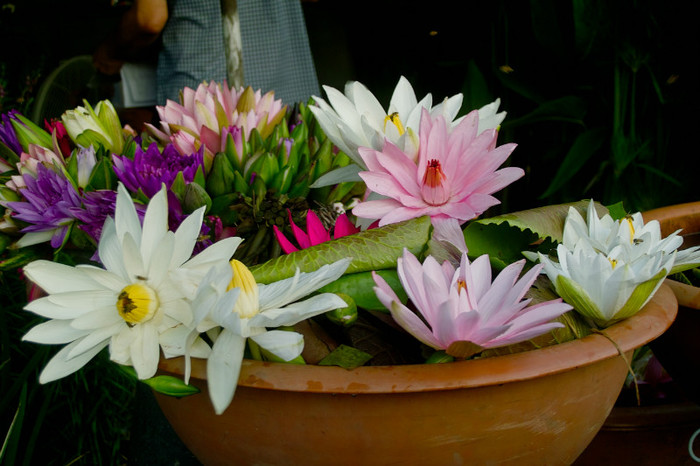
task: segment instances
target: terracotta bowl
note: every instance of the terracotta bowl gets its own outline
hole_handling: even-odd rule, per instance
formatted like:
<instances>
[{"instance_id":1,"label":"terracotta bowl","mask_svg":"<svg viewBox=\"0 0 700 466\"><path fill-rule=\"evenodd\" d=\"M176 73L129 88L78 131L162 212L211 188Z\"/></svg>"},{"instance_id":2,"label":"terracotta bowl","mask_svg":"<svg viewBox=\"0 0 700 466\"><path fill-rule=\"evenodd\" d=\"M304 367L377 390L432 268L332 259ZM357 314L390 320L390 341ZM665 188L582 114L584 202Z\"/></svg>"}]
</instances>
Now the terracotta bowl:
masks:
<instances>
[{"instance_id":1,"label":"terracotta bowl","mask_svg":"<svg viewBox=\"0 0 700 466\"><path fill-rule=\"evenodd\" d=\"M571 464L594 438L615 403L627 373L627 365L618 352L618 348L630 359L632 351L663 333L676 317L677 303L674 295L665 284L639 314L607 329L607 337L597 333L578 340L523 353L446 364L361 367L350 371L337 367L291 365L244 360L234 401L223 415L215 416L208 396L205 378L205 360L194 361L191 382L201 389L202 393L181 399L155 394L160 406L181 439L204 464L328 465L333 464L373 465L484 464ZM161 372L182 375L183 359L162 360Z\"/></svg>"}]
</instances>

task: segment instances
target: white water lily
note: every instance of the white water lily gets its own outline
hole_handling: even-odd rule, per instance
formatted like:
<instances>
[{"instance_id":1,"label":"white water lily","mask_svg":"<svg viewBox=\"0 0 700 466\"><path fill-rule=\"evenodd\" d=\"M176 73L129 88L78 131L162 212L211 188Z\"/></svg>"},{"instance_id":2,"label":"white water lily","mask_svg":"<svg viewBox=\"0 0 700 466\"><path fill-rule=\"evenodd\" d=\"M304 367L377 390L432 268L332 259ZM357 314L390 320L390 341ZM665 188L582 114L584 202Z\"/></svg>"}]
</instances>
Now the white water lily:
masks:
<instances>
[{"instance_id":1,"label":"white water lily","mask_svg":"<svg viewBox=\"0 0 700 466\"><path fill-rule=\"evenodd\" d=\"M197 284L210 268L221 262L226 263L240 242L240 238L231 238L218 242L190 260L201 227L204 208L199 209L184 220L176 232L168 231L168 210L165 187L153 197L148 206L141 226L135 207L124 186L120 184L118 190L115 217L106 219L98 247L99 257L104 268L88 265L69 266L44 260L32 262L23 269L27 277L46 292L46 296L28 303L25 309L50 319L32 328L22 339L43 344L68 344L49 361L40 376L40 382L44 383L61 378L78 370L108 345L111 359L120 364L133 365L140 379L150 378L156 373L159 356L159 336L167 329L183 324L190 324L193 318L189 300L194 294Z\"/></svg>"},{"instance_id":2,"label":"white water lily","mask_svg":"<svg viewBox=\"0 0 700 466\"><path fill-rule=\"evenodd\" d=\"M658 222L654 221L644 224L641 214L637 213L620 220L614 220L607 214L599 218L592 200L588 208L586 222L575 208L570 208L564 228L563 242L557 248L558 262L538 252L537 256L544 266L544 270L554 285L556 292L578 311L599 326L604 327L635 314L650 300L666 276L679 270L696 266L700 261L700 252L697 247L682 251L676 251L683 241L675 232L662 240Z\"/></svg>"},{"instance_id":3,"label":"white water lily","mask_svg":"<svg viewBox=\"0 0 700 466\"><path fill-rule=\"evenodd\" d=\"M610 215L606 214L599 218L592 199L587 209L587 217L585 221L576 209L570 207L563 233L563 243L569 250L573 250L578 243L582 241L588 243L594 250L610 255L616 248L624 250L616 252L627 263L643 255L653 255L660 252L669 256L676 250L676 255L671 274L700 265L700 247L695 247L677 251L682 244L683 240L679 234L682 230L678 230L662 239L659 221L653 220L645 223L641 213L637 212L619 220L613 220Z\"/></svg>"},{"instance_id":4,"label":"white water lily","mask_svg":"<svg viewBox=\"0 0 700 466\"><path fill-rule=\"evenodd\" d=\"M367 167L358 152L358 147L364 147L381 150L386 139L406 153L416 158L419 144L418 135L422 108L428 109L432 115L442 115L449 124L456 125L461 119L455 120L462 104L462 95L458 94L445 99L434 107L431 93L418 101L415 93L407 78L401 76L390 101L389 107L386 111L376 97L360 82L352 81L346 84L344 94L332 87L324 86L328 101L314 95L314 99L318 105L309 107L324 131L332 142L352 159L355 163L332 172L317 180L314 186L321 186L342 181L360 181L357 172ZM498 127L505 117L505 112L497 113L500 99L479 109L478 131Z\"/></svg>"},{"instance_id":5,"label":"white water lily","mask_svg":"<svg viewBox=\"0 0 700 466\"><path fill-rule=\"evenodd\" d=\"M295 276L269 284L257 284L251 272L240 261L232 260L228 272L211 273L203 282L193 302L193 308L198 332L221 328L215 339L207 364L207 380L212 403L217 414L221 413L227 408L234 396L247 339L262 349L285 361L291 361L301 354L303 347L303 336L293 331L267 329L283 326L291 326L303 320L334 309L345 307L346 303L337 295L329 293L318 294L302 301L297 301L340 277L349 265L351 259L343 259L332 264L326 265L313 272L303 274L297 269Z\"/></svg>"}]
</instances>

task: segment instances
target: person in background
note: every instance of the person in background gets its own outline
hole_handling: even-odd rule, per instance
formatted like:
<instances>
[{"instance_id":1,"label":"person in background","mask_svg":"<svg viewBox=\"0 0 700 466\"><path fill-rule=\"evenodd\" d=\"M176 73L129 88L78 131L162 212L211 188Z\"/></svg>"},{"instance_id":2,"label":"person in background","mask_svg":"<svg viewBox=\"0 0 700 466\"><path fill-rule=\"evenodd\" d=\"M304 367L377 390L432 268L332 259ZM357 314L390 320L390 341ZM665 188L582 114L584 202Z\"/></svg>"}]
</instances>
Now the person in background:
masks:
<instances>
[{"instance_id":1,"label":"person in background","mask_svg":"<svg viewBox=\"0 0 700 466\"><path fill-rule=\"evenodd\" d=\"M99 72L108 75L116 75L125 61L150 59L156 63L156 103L163 106L167 99L179 101L179 91L185 87L195 88L203 81L227 82L230 87L251 86L264 92L271 91L286 104L305 102L313 95L320 95L320 89L310 48L301 2L288 0L134 0L122 17L118 28L98 46L93 56L94 65ZM155 49L158 57L152 57Z\"/></svg>"}]
</instances>

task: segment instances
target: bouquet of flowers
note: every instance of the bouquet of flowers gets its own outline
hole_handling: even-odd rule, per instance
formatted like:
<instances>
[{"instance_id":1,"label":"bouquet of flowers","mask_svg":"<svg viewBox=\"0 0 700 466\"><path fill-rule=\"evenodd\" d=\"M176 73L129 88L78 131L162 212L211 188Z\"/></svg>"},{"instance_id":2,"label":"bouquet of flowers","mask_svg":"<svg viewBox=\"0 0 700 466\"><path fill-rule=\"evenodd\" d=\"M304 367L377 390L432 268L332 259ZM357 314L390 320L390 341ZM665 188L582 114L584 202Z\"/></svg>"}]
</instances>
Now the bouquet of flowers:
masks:
<instances>
[{"instance_id":1,"label":"bouquet of flowers","mask_svg":"<svg viewBox=\"0 0 700 466\"><path fill-rule=\"evenodd\" d=\"M325 86L326 97L286 107L270 93L213 82L182 90L181 100L157 108L161 124L139 135L122 126L109 100L71 110L42 128L15 111L1 116L0 133L0 190L3 218L0 224L0 271L20 270L32 285L26 310L48 319L25 334L25 341L63 346L45 367L39 379L44 384L79 370L101 351L159 391L180 395L188 393L189 368L177 384L157 374L160 357L206 358L209 389L215 412L222 413L233 399L243 358L303 364L361 365L442 362L525 350L572 339L635 314L650 298L668 274L700 264L699 249L677 250L682 239L676 234L661 239L658 224L589 201L479 219L484 212L500 202L492 195L524 175L523 169L503 166L516 144L497 145L498 128L506 113L498 113L499 101L463 114L460 94L433 105L430 93L419 101L407 79L401 78L386 110L362 83L350 82L344 92Z\"/></svg>"}]
</instances>

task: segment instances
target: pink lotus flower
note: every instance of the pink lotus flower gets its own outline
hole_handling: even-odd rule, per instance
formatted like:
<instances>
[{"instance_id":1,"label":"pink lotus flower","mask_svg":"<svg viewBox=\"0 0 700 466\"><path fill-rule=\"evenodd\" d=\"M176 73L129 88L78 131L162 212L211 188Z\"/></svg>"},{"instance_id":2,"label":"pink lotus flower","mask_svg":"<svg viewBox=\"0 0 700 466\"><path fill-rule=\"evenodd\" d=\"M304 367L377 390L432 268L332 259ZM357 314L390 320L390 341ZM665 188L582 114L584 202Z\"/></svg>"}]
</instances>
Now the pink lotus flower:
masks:
<instances>
[{"instance_id":1,"label":"pink lotus flower","mask_svg":"<svg viewBox=\"0 0 700 466\"><path fill-rule=\"evenodd\" d=\"M250 87L237 89L228 87L226 83L201 83L196 90L186 87L182 91L180 104L168 99L165 106L156 107L162 125L160 130L149 124L146 125L147 131L164 144L171 142L185 155L196 152L203 143L205 147L205 159L211 159L213 155L224 150L228 133L234 132L233 128L240 128L246 140L253 129L257 128L263 138L269 135L277 124L281 122L286 112L287 107L282 105L281 100L275 100L273 91L262 95L261 90L255 91ZM241 136L234 133L234 139Z\"/></svg>"},{"instance_id":2,"label":"pink lotus flower","mask_svg":"<svg viewBox=\"0 0 700 466\"><path fill-rule=\"evenodd\" d=\"M424 109L421 116L418 159L414 160L391 142L386 141L382 151L362 147L358 150L369 170L358 173L369 189L385 198L361 202L352 211L358 217L380 219L380 226L426 215L432 216L433 221L454 218L461 223L476 217L500 201L490 195L524 175L524 170L514 167L498 168L508 157L516 145L511 143L496 147L497 130L491 129L478 133L479 116L477 110L470 113L452 130L441 115L433 117Z\"/></svg>"},{"instance_id":3,"label":"pink lotus flower","mask_svg":"<svg viewBox=\"0 0 700 466\"><path fill-rule=\"evenodd\" d=\"M274 233L281 247L285 254L310 247L331 240L330 231L326 230L317 215L313 211L307 210L306 225L307 232L305 232L294 223L290 212L288 210L290 223L294 235L299 247L294 246L275 225L273 227ZM353 234L361 231L352 224L344 212L337 219L333 229L333 238L335 239Z\"/></svg>"},{"instance_id":4,"label":"pink lotus flower","mask_svg":"<svg viewBox=\"0 0 700 466\"><path fill-rule=\"evenodd\" d=\"M430 255L422 265L407 249L402 256L397 262L398 274L403 287L420 316L403 304L388 284L374 272L375 292L381 303L389 309L395 321L416 338L430 347L447 350L448 354L464 358L488 348L503 346L527 340L564 325L550 321L573 308L559 299L528 306L530 299L522 299L540 272L541 267L534 267L518 280L525 260L510 264L491 282L491 268L488 255L479 256L472 264L464 253L460 265L456 270L448 261L441 265Z\"/></svg>"}]
</instances>

